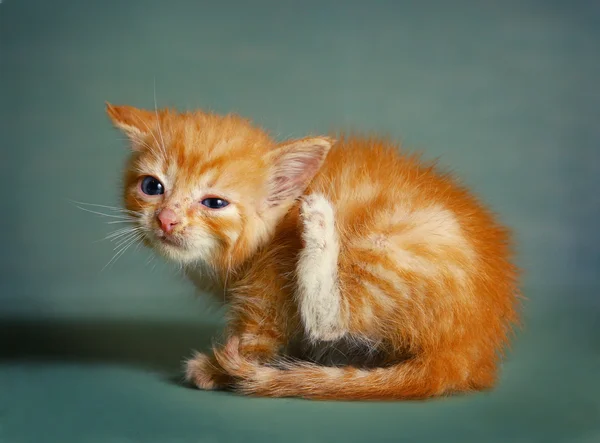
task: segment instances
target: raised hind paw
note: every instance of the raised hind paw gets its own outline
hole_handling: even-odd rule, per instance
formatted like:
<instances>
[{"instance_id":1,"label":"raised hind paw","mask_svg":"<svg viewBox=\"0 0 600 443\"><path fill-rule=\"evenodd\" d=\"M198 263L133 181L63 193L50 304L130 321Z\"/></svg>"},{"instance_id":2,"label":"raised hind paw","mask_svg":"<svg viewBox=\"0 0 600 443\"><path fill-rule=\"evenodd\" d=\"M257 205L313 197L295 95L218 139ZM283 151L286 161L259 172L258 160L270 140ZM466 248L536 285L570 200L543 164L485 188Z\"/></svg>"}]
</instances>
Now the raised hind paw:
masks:
<instances>
[{"instance_id":1,"label":"raised hind paw","mask_svg":"<svg viewBox=\"0 0 600 443\"><path fill-rule=\"evenodd\" d=\"M302 201L300 214L302 218L303 228L302 235L306 248L316 248L320 249L329 248L333 248L337 251L337 237L335 230L334 212L332 206L326 198L318 194L305 196Z\"/></svg>"},{"instance_id":2,"label":"raised hind paw","mask_svg":"<svg viewBox=\"0 0 600 443\"><path fill-rule=\"evenodd\" d=\"M304 241L304 247L300 254L297 271L298 279L298 287L297 296L300 314L308 338L313 341L332 341L341 338L346 332L345 323L342 315L342 303L338 281L337 268L338 264L339 242L335 226L334 213L333 207L323 195L314 194L304 197L301 207L301 215L303 226L302 237Z\"/></svg>"}]
</instances>

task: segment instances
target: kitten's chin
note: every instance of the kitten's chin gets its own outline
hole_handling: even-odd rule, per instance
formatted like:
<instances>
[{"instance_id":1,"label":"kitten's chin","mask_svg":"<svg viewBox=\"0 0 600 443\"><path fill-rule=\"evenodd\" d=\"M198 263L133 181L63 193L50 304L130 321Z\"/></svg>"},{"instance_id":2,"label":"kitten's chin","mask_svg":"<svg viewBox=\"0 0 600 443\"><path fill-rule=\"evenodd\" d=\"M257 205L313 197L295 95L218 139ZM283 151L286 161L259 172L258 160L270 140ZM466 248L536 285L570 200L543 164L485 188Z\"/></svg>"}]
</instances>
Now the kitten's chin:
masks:
<instances>
[{"instance_id":1,"label":"kitten's chin","mask_svg":"<svg viewBox=\"0 0 600 443\"><path fill-rule=\"evenodd\" d=\"M189 264L200 261L204 261L206 255L196 248L191 248L181 244L179 242L169 241L168 239L158 238L153 241L152 247L155 251L168 260L171 261L183 264Z\"/></svg>"}]
</instances>

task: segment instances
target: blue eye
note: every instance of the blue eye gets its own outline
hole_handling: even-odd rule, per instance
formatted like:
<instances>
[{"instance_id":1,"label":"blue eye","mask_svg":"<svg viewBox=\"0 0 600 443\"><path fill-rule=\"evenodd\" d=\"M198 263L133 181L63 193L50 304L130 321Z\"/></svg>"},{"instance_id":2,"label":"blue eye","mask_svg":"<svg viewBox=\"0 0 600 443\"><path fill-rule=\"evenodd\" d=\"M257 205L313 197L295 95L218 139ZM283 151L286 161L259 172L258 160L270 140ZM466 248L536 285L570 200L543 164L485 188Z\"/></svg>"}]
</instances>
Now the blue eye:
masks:
<instances>
[{"instance_id":1,"label":"blue eye","mask_svg":"<svg viewBox=\"0 0 600 443\"><path fill-rule=\"evenodd\" d=\"M213 209L221 209L229 205L229 202L220 198L215 197L211 197L209 198L205 198L205 199L201 201L201 204L208 208Z\"/></svg>"},{"instance_id":2,"label":"blue eye","mask_svg":"<svg viewBox=\"0 0 600 443\"><path fill-rule=\"evenodd\" d=\"M156 195L160 195L164 193L164 186L159 180L154 177L150 176L145 176L141 182L140 187L143 193L152 196Z\"/></svg>"}]
</instances>

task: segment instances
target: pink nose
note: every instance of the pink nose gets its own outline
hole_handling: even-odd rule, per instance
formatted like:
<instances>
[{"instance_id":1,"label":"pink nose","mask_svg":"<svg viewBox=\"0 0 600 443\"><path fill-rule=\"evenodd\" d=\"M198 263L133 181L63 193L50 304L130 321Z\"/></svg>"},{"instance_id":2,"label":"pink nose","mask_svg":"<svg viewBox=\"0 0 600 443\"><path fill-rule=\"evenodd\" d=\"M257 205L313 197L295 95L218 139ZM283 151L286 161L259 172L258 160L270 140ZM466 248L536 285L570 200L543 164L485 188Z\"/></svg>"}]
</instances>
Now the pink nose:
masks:
<instances>
[{"instance_id":1,"label":"pink nose","mask_svg":"<svg viewBox=\"0 0 600 443\"><path fill-rule=\"evenodd\" d=\"M176 214L173 210L169 209L164 209L159 213L158 218L162 230L167 233L170 233L173 229L179 222L179 220Z\"/></svg>"}]
</instances>

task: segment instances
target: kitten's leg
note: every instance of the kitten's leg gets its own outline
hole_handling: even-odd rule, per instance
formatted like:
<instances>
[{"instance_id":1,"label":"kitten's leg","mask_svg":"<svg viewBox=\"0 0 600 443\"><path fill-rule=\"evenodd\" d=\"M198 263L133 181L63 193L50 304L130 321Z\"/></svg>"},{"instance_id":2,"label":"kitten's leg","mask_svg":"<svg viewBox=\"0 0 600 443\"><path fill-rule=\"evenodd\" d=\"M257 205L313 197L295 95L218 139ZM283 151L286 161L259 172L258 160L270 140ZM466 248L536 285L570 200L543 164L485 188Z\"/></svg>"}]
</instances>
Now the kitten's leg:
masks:
<instances>
[{"instance_id":1,"label":"kitten's leg","mask_svg":"<svg viewBox=\"0 0 600 443\"><path fill-rule=\"evenodd\" d=\"M186 381L203 390L210 390L223 389L231 385L232 378L220 367L213 354L209 355L202 353L195 353L194 357L185 362L185 377Z\"/></svg>"},{"instance_id":2,"label":"kitten's leg","mask_svg":"<svg viewBox=\"0 0 600 443\"><path fill-rule=\"evenodd\" d=\"M301 215L303 226L303 233L304 247L300 254L297 271L298 281L298 287L297 296L300 315L308 338L312 341L331 341L341 338L346 332L346 322L344 317L338 277L339 240L335 227L333 208L327 199L321 195L316 194L305 197L301 206Z\"/></svg>"},{"instance_id":3,"label":"kitten's leg","mask_svg":"<svg viewBox=\"0 0 600 443\"><path fill-rule=\"evenodd\" d=\"M235 338L239 343L239 353L248 359L257 363L263 363L274 357L278 352L282 342L280 337L264 318L260 323L241 314L238 319L234 321L234 325L228 335ZM196 353L194 357L186 362L185 375L186 381L203 390L212 390L229 388L234 385L234 380L220 365L213 354Z\"/></svg>"}]
</instances>

